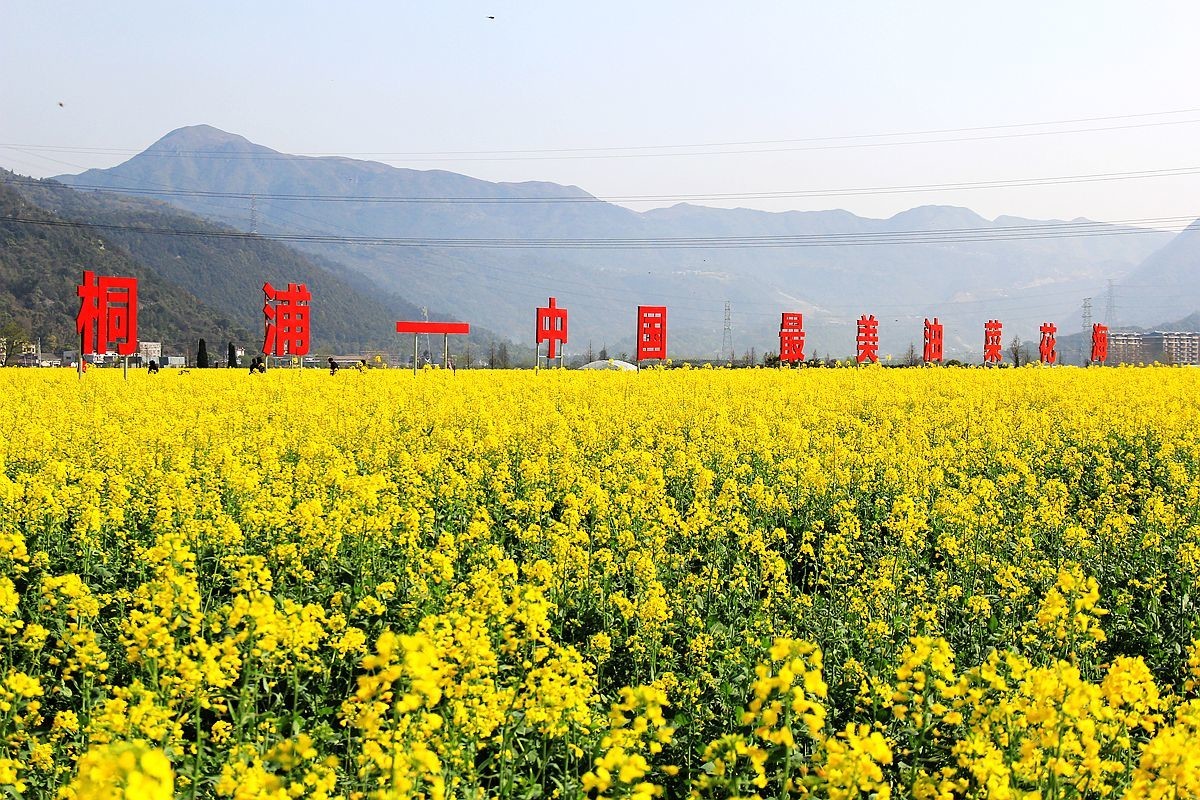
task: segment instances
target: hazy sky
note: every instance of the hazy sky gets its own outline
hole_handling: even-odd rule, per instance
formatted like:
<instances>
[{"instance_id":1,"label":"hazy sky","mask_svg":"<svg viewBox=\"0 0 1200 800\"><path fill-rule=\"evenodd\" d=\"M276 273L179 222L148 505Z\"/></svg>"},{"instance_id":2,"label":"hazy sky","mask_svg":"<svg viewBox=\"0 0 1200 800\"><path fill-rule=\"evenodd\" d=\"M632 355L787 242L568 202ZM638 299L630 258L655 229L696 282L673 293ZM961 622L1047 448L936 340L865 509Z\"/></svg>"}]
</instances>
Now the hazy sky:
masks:
<instances>
[{"instance_id":1,"label":"hazy sky","mask_svg":"<svg viewBox=\"0 0 1200 800\"><path fill-rule=\"evenodd\" d=\"M577 185L601 197L661 197L660 206L680 197L973 183L1195 168L1191 175L1018 187L813 197L706 199L695 202L776 210L842 208L867 216L886 216L919 204L967 205L983 214L1118 220L1200 215L1200 2L1173 2L712 2L403 2L343 4L296 2L42 2L7 0L0 10L0 165L37 177L115 165L177 127L205 122L283 152L352 155L419 169L447 169L491 180L544 180ZM998 127L1104 117L1124 118L1066 124ZM940 131L916 136L876 136L916 131Z\"/></svg>"}]
</instances>

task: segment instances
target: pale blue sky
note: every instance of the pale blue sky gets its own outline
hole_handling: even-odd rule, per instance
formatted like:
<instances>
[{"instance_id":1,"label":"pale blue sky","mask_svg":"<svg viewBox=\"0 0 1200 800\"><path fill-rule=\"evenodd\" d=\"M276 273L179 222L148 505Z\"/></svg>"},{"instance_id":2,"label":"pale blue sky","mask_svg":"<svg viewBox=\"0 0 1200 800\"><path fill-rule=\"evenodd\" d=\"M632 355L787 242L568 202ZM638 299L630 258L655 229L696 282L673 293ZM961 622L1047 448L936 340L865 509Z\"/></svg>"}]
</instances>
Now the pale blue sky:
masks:
<instances>
[{"instance_id":1,"label":"pale blue sky","mask_svg":"<svg viewBox=\"0 0 1200 800\"><path fill-rule=\"evenodd\" d=\"M0 8L0 164L36 176L114 165L178 126L207 123L284 152L358 154L413 168L443 168L492 180L545 180L578 185L600 196L689 195L924 185L1200 167L1200 3L1192 2L763 2L465 2L328 4L300 2L6 2ZM1030 187L834 197L702 201L775 210L841 208L876 217L926 203L966 204L983 214L1118 220L1200 215L1200 173L1166 178ZM1014 128L922 137L938 139L1129 125L1126 129L893 146L843 147L897 139L799 143L699 149L704 155L658 155L665 150L614 151L639 157L565 158L542 152L501 160L477 151L608 148L801 139L975 127L1185 110L1189 113L1040 128ZM713 150L767 149L775 152L715 154Z\"/></svg>"}]
</instances>

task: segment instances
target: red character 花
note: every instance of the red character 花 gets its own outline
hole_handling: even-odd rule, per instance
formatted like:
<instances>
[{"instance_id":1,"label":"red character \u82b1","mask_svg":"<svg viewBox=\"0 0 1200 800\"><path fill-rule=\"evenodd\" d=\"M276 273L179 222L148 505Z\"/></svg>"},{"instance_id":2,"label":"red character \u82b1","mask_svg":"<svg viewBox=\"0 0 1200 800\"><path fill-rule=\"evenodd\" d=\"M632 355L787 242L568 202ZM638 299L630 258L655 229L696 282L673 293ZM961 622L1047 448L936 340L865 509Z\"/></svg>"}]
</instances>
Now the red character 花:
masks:
<instances>
[{"instance_id":1,"label":"red character \u82b1","mask_svg":"<svg viewBox=\"0 0 1200 800\"><path fill-rule=\"evenodd\" d=\"M110 343L116 343L117 353L125 357L137 351L137 278L101 276L97 279L93 271L85 271L82 284L77 287L77 293L81 300L81 307L77 317L77 331L81 336L81 355L105 353Z\"/></svg>"},{"instance_id":2,"label":"red character \u82b1","mask_svg":"<svg viewBox=\"0 0 1200 800\"><path fill-rule=\"evenodd\" d=\"M666 343L667 325L667 310L665 306L638 306L638 317L636 351L636 358L639 362L644 359L665 359L667 351Z\"/></svg>"},{"instance_id":3,"label":"red character \u82b1","mask_svg":"<svg viewBox=\"0 0 1200 800\"><path fill-rule=\"evenodd\" d=\"M803 329L803 317L801 313L783 312L779 333L780 343L779 359L781 363L791 363L804 361L805 333Z\"/></svg>"},{"instance_id":4,"label":"red character \u82b1","mask_svg":"<svg viewBox=\"0 0 1200 800\"><path fill-rule=\"evenodd\" d=\"M547 358L553 360L556 356L556 346L567 342L567 310L556 306L556 298L550 296L548 307L537 307L536 312L536 343L548 342Z\"/></svg>"},{"instance_id":5,"label":"red character \u82b1","mask_svg":"<svg viewBox=\"0 0 1200 800\"><path fill-rule=\"evenodd\" d=\"M984 359L985 363L993 364L998 363L1002 360L1002 323L997 320L988 320L984 326L985 335L984 348Z\"/></svg>"},{"instance_id":6,"label":"red character \u82b1","mask_svg":"<svg viewBox=\"0 0 1200 800\"><path fill-rule=\"evenodd\" d=\"M924 363L941 363L943 359L943 346L944 326L935 316L933 322L925 318L924 325L924 342L923 359Z\"/></svg>"},{"instance_id":7,"label":"red character \u82b1","mask_svg":"<svg viewBox=\"0 0 1200 800\"><path fill-rule=\"evenodd\" d=\"M869 360L873 363L878 363L878 320L872 315L861 315L857 322L857 363L862 363Z\"/></svg>"},{"instance_id":8,"label":"red character \u82b1","mask_svg":"<svg viewBox=\"0 0 1200 800\"><path fill-rule=\"evenodd\" d=\"M268 281L263 287L265 298L263 310L265 321L265 339L262 350L264 354L280 357L285 355L302 356L309 352L310 340L310 328L309 305L311 295L305 284L289 283L287 290L275 289Z\"/></svg>"},{"instance_id":9,"label":"red character \u82b1","mask_svg":"<svg viewBox=\"0 0 1200 800\"><path fill-rule=\"evenodd\" d=\"M1055 347L1056 343L1056 326L1051 323L1043 323L1040 328L1041 339L1039 346L1039 357L1042 363L1047 364L1056 364L1057 354Z\"/></svg>"},{"instance_id":10,"label":"red character \u82b1","mask_svg":"<svg viewBox=\"0 0 1200 800\"><path fill-rule=\"evenodd\" d=\"M1092 336L1091 361L1095 363L1102 363L1107 360L1108 350L1108 327L1104 324L1093 324Z\"/></svg>"}]
</instances>

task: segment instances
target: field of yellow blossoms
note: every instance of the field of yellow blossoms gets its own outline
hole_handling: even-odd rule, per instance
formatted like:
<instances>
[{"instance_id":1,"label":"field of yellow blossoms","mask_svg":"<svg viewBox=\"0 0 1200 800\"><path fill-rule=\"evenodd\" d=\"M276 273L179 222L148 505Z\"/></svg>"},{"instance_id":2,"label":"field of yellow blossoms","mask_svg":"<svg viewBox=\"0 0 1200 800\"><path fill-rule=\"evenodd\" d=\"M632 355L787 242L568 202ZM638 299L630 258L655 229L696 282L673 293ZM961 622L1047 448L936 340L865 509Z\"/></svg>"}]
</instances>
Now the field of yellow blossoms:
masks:
<instances>
[{"instance_id":1,"label":"field of yellow blossoms","mask_svg":"<svg viewBox=\"0 0 1200 800\"><path fill-rule=\"evenodd\" d=\"M40 798L831 798L1197 798L1200 789L1200 370L1162 368L654 371L633 373L324 371L137 373L0 370L0 796Z\"/></svg>"}]
</instances>

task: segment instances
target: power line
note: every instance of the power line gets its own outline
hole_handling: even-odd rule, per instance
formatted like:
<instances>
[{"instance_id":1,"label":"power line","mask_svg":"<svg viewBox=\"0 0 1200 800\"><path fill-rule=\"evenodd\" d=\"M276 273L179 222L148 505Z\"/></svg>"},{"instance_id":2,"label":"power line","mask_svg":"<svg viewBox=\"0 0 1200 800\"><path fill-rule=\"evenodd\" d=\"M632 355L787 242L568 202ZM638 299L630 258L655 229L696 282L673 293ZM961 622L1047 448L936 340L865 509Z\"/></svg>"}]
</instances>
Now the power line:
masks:
<instances>
[{"instance_id":1,"label":"power line","mask_svg":"<svg viewBox=\"0 0 1200 800\"><path fill-rule=\"evenodd\" d=\"M1027 187L1174 177L1200 174L1200 165L1147 170L934 184L725 193L596 196L590 195L553 195L529 197L368 195L333 195L190 189L159 189L130 186L76 183L63 184L73 189L154 196L346 203L510 204L657 202L675 201L818 198ZM15 185L46 186L44 182L34 179L11 179L3 182Z\"/></svg>"},{"instance_id":2,"label":"power line","mask_svg":"<svg viewBox=\"0 0 1200 800\"><path fill-rule=\"evenodd\" d=\"M1195 220L1194 216L1152 218L1114 222L1070 222L988 227L849 233L835 233L725 237L671 237L576 239L572 238L550 239L396 237L289 234L253 234L235 231L211 231L10 217L0 217L0 221L55 227L73 227L123 231L146 234L239 239L269 239L273 241L441 248L526 249L622 249L627 250L752 248L761 247L794 247L868 246L910 244L950 244L1161 233L1160 228L1114 227L1118 225L1151 225L1182 228Z\"/></svg>"},{"instance_id":3,"label":"power line","mask_svg":"<svg viewBox=\"0 0 1200 800\"><path fill-rule=\"evenodd\" d=\"M297 154L283 154L272 151L256 153L233 153L200 149L144 152L129 148L63 146L11 143L0 143L0 147L37 149L54 152L119 155L128 154L141 154L157 157L275 158L365 156L418 157L414 160L458 160L453 158L430 159L426 157L479 156L523 156L595 153L600 155L581 157L621 157L622 151L673 150L725 147L751 147L787 144L809 144L860 140L969 133L1060 125L1072 125L1199 113L1200 107L1173 110L1043 121L862 134L837 135L833 136L676 144L526 149L508 149L445 151L403 151L309 152ZM1048 135L1180 124L1192 124L1200 120L1173 120L1077 130L1017 133L1010 136ZM771 150L756 150L748 152L775 152ZM969 139L936 140L937 141L961 141ZM900 144L917 144L926 142L905 142ZM708 153L687 153L683 155L700 155ZM661 155L679 155L674 152Z\"/></svg>"}]
</instances>

